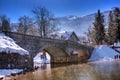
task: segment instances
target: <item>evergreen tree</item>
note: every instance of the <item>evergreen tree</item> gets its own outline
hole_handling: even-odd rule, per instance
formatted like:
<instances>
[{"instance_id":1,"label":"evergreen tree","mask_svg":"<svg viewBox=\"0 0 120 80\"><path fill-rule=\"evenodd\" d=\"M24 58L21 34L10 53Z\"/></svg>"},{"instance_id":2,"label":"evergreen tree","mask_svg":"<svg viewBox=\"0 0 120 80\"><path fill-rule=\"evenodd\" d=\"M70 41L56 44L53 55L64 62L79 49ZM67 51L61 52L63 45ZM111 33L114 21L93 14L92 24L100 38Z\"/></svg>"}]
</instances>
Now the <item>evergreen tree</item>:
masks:
<instances>
[{"instance_id":1,"label":"evergreen tree","mask_svg":"<svg viewBox=\"0 0 120 80\"><path fill-rule=\"evenodd\" d=\"M113 34L114 38L114 42L120 41L120 8L115 7L113 11L113 22L114 32L114 36Z\"/></svg>"},{"instance_id":2,"label":"evergreen tree","mask_svg":"<svg viewBox=\"0 0 120 80\"><path fill-rule=\"evenodd\" d=\"M108 35L107 33L108 37L107 36L108 40L108 44L110 44L114 43L115 39L115 37L116 37L114 33L113 20L113 15L112 11L110 11L108 21L109 19L108 28Z\"/></svg>"},{"instance_id":3,"label":"evergreen tree","mask_svg":"<svg viewBox=\"0 0 120 80\"><path fill-rule=\"evenodd\" d=\"M104 25L104 15L102 15L102 14L99 9L96 15L95 14L95 19L93 25L94 23L94 27L95 35L94 36L96 44L98 45L102 44L105 38L105 34Z\"/></svg>"}]
</instances>

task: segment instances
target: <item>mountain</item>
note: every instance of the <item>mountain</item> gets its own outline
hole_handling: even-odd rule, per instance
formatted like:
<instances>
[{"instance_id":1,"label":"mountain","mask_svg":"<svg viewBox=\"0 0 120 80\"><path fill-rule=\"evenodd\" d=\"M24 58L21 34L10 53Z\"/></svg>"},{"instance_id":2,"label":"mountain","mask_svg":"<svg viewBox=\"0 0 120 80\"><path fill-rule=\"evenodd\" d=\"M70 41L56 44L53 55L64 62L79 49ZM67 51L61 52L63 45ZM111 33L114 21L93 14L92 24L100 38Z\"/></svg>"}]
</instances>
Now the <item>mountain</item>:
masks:
<instances>
[{"instance_id":1,"label":"mountain","mask_svg":"<svg viewBox=\"0 0 120 80\"><path fill-rule=\"evenodd\" d=\"M74 31L78 36L82 35L86 35L84 34L90 26L93 26L93 24L95 13L91 14L81 17L77 16L70 15L72 16L70 16L58 17L57 20L59 22L58 26L61 30L62 31ZM105 26L107 26L109 12L111 11L106 11L101 13L106 17L104 17L105 19Z\"/></svg>"},{"instance_id":2,"label":"mountain","mask_svg":"<svg viewBox=\"0 0 120 80\"><path fill-rule=\"evenodd\" d=\"M80 17L80 16L71 15L69 16L57 17L56 19L58 23L57 27L61 30L59 31L62 32L66 31L70 32L74 31L78 36L85 36L85 31L86 33L88 29L90 26L94 26L93 25L94 18L96 13L91 13L93 14L89 14L85 16ZM105 26L109 25L108 24L108 16L110 11L105 11L101 13L106 17L104 17L105 21ZM15 33L18 25L18 23L12 23L11 25L13 29L14 32L15 30Z\"/></svg>"}]
</instances>

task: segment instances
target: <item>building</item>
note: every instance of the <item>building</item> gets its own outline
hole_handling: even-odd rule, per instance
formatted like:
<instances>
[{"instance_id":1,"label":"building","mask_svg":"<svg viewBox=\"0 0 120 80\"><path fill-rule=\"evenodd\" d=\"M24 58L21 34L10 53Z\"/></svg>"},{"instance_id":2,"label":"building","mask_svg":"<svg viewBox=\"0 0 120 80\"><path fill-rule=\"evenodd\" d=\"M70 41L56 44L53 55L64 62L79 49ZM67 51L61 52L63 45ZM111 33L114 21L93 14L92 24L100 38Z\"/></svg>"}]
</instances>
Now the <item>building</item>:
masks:
<instances>
[{"instance_id":1,"label":"building","mask_svg":"<svg viewBox=\"0 0 120 80\"><path fill-rule=\"evenodd\" d=\"M55 39L66 40L74 41L78 42L79 40L79 39L75 32L68 32L66 31L64 32L52 34L49 35L49 38Z\"/></svg>"},{"instance_id":2,"label":"building","mask_svg":"<svg viewBox=\"0 0 120 80\"><path fill-rule=\"evenodd\" d=\"M67 40L74 41L78 42L79 40L79 39L76 34L75 32L69 32L65 31L67 32L61 33L61 37L59 37L63 40Z\"/></svg>"}]
</instances>

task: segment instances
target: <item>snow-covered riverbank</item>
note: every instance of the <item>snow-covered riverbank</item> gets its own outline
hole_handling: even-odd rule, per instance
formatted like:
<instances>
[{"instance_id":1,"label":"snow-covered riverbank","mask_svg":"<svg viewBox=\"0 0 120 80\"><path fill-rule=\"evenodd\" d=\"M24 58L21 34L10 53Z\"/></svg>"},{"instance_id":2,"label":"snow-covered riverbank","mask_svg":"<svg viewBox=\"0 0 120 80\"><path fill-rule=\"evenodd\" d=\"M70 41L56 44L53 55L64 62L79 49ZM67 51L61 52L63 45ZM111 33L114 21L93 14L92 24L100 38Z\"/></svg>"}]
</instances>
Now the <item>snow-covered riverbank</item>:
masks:
<instances>
[{"instance_id":1,"label":"snow-covered riverbank","mask_svg":"<svg viewBox=\"0 0 120 80\"><path fill-rule=\"evenodd\" d=\"M0 69L0 78L7 76L10 76L11 74L15 74L19 73L23 71L23 69Z\"/></svg>"},{"instance_id":2,"label":"snow-covered riverbank","mask_svg":"<svg viewBox=\"0 0 120 80\"><path fill-rule=\"evenodd\" d=\"M9 54L13 54L16 53L22 56L25 55L29 55L29 52L18 45L16 44L14 40L7 36L3 33L0 33L0 54L4 53L3 52L8 54L5 55ZM9 76L13 73L16 73L14 74L22 72L24 70L22 69L0 69L0 78L7 76ZM2 66L4 66L2 65L6 62L0 58L0 67ZM7 61L7 58L10 58L11 60L11 57L6 57L5 58ZM1 57L3 58L2 54ZM2 62L3 64L1 64ZM8 65L9 67L9 64Z\"/></svg>"},{"instance_id":3,"label":"snow-covered riverbank","mask_svg":"<svg viewBox=\"0 0 120 80\"><path fill-rule=\"evenodd\" d=\"M95 49L94 49L92 54L89 60L87 61L92 61L105 60L115 60L115 56L118 55L120 55L120 54L113 49L106 45L99 45L101 46L96 46ZM118 50L119 50L119 49L118 48Z\"/></svg>"}]
</instances>

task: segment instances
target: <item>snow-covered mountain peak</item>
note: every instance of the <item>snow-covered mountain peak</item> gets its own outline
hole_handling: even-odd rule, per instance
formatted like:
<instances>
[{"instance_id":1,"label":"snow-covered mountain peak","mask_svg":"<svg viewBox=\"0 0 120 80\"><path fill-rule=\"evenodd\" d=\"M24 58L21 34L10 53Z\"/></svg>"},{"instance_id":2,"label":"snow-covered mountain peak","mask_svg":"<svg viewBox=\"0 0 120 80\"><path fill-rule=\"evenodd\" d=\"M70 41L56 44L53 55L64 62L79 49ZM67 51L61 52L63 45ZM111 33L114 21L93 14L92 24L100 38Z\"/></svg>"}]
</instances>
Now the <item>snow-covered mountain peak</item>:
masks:
<instances>
[{"instance_id":1,"label":"snow-covered mountain peak","mask_svg":"<svg viewBox=\"0 0 120 80\"><path fill-rule=\"evenodd\" d=\"M68 16L68 20L74 20L78 18L79 17L75 16L71 15L72 16Z\"/></svg>"},{"instance_id":2,"label":"snow-covered mountain peak","mask_svg":"<svg viewBox=\"0 0 120 80\"><path fill-rule=\"evenodd\" d=\"M57 20L58 20L60 24L56 26L58 27L62 30L60 31L69 31L67 32L72 31L74 31L77 35L81 36L85 36L85 34L83 33L87 32L88 28L91 26L93 26L93 23L95 16L96 13L92 13L81 17L80 16L76 16L72 15L73 16L69 15L71 16L66 16L57 18ZM108 26L108 20L109 10L107 11L102 12L102 13L104 16L105 22L105 26Z\"/></svg>"}]
</instances>

